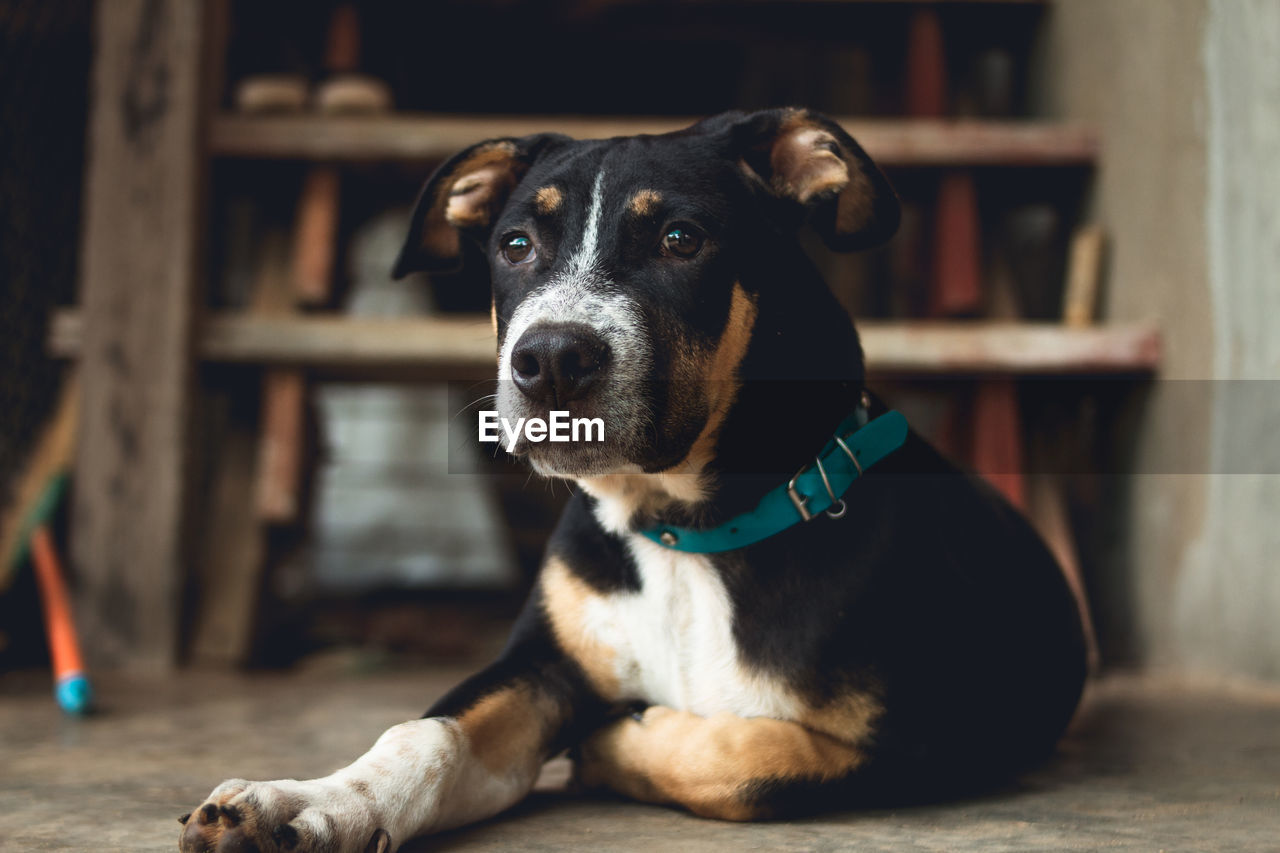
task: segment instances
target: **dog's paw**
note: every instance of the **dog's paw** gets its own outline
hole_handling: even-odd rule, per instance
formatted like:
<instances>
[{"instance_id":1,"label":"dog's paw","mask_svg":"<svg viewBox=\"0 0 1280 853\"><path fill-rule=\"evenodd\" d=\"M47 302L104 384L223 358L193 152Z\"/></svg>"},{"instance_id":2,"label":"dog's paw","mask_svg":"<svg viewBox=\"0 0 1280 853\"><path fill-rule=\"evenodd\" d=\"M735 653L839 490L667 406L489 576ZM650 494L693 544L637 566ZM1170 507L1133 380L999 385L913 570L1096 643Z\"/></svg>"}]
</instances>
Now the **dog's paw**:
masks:
<instances>
[{"instance_id":1,"label":"dog's paw","mask_svg":"<svg viewBox=\"0 0 1280 853\"><path fill-rule=\"evenodd\" d=\"M641 776L640 764L648 745L647 737L666 720L677 715L676 711L664 706L650 706L616 719L593 732L574 751L574 784L579 789L623 789L623 780L632 783Z\"/></svg>"},{"instance_id":2,"label":"dog's paw","mask_svg":"<svg viewBox=\"0 0 1280 853\"><path fill-rule=\"evenodd\" d=\"M178 842L181 853L344 853L389 853L393 847L388 833L376 825L366 800L353 788L325 780L260 782L230 780L218 786L197 810L178 819L184 825Z\"/></svg>"}]
</instances>

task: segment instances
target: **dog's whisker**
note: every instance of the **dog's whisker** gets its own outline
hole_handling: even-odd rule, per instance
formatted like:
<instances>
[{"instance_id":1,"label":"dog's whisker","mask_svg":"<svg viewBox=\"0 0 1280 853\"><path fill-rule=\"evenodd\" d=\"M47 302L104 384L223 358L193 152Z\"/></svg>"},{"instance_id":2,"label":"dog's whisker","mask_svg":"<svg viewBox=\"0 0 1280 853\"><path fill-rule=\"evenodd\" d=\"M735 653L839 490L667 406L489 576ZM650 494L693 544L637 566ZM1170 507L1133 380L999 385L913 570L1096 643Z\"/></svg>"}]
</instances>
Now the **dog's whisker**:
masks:
<instances>
[{"instance_id":1,"label":"dog's whisker","mask_svg":"<svg viewBox=\"0 0 1280 853\"><path fill-rule=\"evenodd\" d=\"M461 407L453 416L453 420L455 420L472 408L481 406L487 403L496 402L498 395L494 394L486 395Z\"/></svg>"}]
</instances>

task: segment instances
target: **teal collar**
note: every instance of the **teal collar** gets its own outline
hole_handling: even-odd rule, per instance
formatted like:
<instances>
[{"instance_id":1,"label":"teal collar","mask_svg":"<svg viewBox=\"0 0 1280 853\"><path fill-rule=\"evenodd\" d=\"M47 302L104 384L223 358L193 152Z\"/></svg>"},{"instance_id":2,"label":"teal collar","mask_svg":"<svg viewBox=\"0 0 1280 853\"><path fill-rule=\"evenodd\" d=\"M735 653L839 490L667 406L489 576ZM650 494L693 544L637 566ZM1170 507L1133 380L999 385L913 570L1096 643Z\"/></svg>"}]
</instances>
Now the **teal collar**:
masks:
<instances>
[{"instance_id":1,"label":"teal collar","mask_svg":"<svg viewBox=\"0 0 1280 853\"><path fill-rule=\"evenodd\" d=\"M847 509L843 496L852 483L868 469L903 445L908 431L906 419L897 411L890 411L871 421L865 406L861 406L844 420L819 454L786 483L766 493L752 510L737 516L714 528L704 529L659 525L638 531L645 537L672 550L691 553L717 553L741 548L761 541L825 511L830 518L841 518Z\"/></svg>"}]
</instances>

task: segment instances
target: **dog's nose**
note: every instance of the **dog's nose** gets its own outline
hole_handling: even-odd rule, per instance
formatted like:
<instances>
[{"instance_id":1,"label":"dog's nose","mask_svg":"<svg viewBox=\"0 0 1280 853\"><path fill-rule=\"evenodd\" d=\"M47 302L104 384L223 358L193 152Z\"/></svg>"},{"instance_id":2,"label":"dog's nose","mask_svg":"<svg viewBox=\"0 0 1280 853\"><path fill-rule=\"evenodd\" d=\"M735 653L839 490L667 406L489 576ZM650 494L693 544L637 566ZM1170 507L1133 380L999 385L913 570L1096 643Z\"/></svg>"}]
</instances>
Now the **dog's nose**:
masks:
<instances>
[{"instance_id":1,"label":"dog's nose","mask_svg":"<svg viewBox=\"0 0 1280 853\"><path fill-rule=\"evenodd\" d=\"M584 397L606 368L610 353L610 346L587 326L579 324L538 325L523 332L512 352L511 371L513 380L522 393L533 402L550 406L562 406L569 401Z\"/></svg>"}]
</instances>

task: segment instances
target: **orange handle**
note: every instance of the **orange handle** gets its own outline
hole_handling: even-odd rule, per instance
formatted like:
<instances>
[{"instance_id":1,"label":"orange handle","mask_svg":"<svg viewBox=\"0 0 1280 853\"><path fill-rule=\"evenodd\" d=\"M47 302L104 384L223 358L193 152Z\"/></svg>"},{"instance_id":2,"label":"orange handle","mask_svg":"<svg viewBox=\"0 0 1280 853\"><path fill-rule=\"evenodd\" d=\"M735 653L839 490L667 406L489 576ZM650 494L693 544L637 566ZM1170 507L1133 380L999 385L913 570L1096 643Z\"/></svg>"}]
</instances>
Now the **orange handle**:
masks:
<instances>
[{"instance_id":1,"label":"orange handle","mask_svg":"<svg viewBox=\"0 0 1280 853\"><path fill-rule=\"evenodd\" d=\"M85 671L79 643L73 620L69 596L55 547L47 525L40 525L33 530L31 536L31 549L44 609L46 626L55 677L59 679Z\"/></svg>"}]
</instances>

